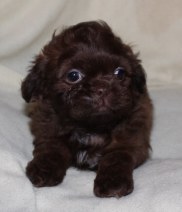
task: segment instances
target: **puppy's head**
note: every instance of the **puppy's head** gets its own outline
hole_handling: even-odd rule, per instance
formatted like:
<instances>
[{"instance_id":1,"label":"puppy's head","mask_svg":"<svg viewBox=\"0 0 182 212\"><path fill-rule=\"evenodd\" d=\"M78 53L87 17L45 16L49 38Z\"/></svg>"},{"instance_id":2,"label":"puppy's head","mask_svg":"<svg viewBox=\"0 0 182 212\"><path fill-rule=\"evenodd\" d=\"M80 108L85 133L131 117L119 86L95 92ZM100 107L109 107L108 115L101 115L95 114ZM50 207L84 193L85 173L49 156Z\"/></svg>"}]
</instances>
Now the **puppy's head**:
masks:
<instances>
[{"instance_id":1,"label":"puppy's head","mask_svg":"<svg viewBox=\"0 0 182 212\"><path fill-rule=\"evenodd\" d=\"M98 124L107 124L108 122L121 119L131 113L132 107L140 96L145 94L146 90L145 74L139 60L128 45L123 44L121 40L113 34L111 30L107 24L103 22L85 22L66 29L60 34L56 36L54 34L50 43L45 46L41 54L36 58L35 63L29 74L22 83L22 95L27 102L38 99L47 100L52 104L56 112L61 116L65 116L84 123Z\"/></svg>"}]
</instances>

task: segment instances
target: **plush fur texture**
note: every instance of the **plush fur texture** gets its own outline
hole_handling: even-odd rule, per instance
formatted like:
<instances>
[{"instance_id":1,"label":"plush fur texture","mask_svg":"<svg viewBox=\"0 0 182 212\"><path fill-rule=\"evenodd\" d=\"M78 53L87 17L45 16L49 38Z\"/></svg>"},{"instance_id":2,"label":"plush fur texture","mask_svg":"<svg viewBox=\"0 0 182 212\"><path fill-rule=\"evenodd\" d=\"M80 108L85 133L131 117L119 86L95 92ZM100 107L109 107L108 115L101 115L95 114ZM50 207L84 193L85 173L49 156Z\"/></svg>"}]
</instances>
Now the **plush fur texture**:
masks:
<instances>
[{"instance_id":1,"label":"plush fur texture","mask_svg":"<svg viewBox=\"0 0 182 212\"><path fill-rule=\"evenodd\" d=\"M34 185L38 187L47 186L53 186L62 182L67 170L70 166L74 166L84 169L95 170L97 174L94 183L94 192L97 197L120 197L128 194L133 191L133 170L147 159L149 155L150 145L149 143L152 124L152 105L147 91L145 74L140 61L129 46L123 43L120 38L115 36L108 25L104 22L92 22L84 22L67 28L57 35L54 34L51 41L44 47L42 51L35 59L34 63L22 84L22 95L28 104L28 108L31 119L31 131L35 138L34 143L33 160L29 162L26 170L26 174Z\"/></svg>"}]
</instances>

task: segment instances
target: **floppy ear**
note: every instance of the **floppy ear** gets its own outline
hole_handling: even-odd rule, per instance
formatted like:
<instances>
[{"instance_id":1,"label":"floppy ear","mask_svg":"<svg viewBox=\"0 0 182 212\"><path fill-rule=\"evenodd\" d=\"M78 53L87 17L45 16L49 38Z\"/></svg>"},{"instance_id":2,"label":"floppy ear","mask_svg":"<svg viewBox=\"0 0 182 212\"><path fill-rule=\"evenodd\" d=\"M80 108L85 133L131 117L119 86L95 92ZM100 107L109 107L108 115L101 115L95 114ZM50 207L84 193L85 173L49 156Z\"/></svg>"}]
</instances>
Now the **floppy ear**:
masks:
<instances>
[{"instance_id":1,"label":"floppy ear","mask_svg":"<svg viewBox=\"0 0 182 212\"><path fill-rule=\"evenodd\" d=\"M132 47L129 45L123 44L122 42L122 54L125 55L126 59L127 57L131 63L133 71L132 82L133 85L136 92L137 91L139 93L144 93L146 89L146 77L145 72L140 62L141 62L138 58L139 53L134 54L133 50L132 52Z\"/></svg>"},{"instance_id":2,"label":"floppy ear","mask_svg":"<svg viewBox=\"0 0 182 212\"><path fill-rule=\"evenodd\" d=\"M21 85L21 90L22 96L26 102L29 102L34 99L38 99L41 97L43 88L42 82L44 81L42 79L43 75L43 71L45 68L45 64L44 57L43 55L39 55L39 57L38 55L33 63L35 63L34 64L30 70L29 69L29 73L27 76L23 81Z\"/></svg>"},{"instance_id":3,"label":"floppy ear","mask_svg":"<svg viewBox=\"0 0 182 212\"><path fill-rule=\"evenodd\" d=\"M146 77L145 72L141 64L139 64L135 67L132 79L134 88L135 90L142 94L143 93L145 92L146 88Z\"/></svg>"}]
</instances>

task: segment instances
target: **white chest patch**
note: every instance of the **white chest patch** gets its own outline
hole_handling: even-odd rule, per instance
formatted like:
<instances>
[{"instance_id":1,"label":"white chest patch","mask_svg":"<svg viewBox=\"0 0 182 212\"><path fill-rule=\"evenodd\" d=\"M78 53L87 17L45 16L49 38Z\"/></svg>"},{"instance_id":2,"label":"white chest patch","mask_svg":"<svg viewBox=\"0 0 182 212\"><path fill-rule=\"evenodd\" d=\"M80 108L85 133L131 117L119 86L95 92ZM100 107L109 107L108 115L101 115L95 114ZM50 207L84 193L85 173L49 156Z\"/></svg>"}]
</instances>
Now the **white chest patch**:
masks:
<instances>
[{"instance_id":1,"label":"white chest patch","mask_svg":"<svg viewBox=\"0 0 182 212\"><path fill-rule=\"evenodd\" d=\"M107 140L105 135L91 134L80 131L76 131L72 133L71 139L73 142L77 141L80 145L87 146L97 147L105 145L106 141Z\"/></svg>"},{"instance_id":2,"label":"white chest patch","mask_svg":"<svg viewBox=\"0 0 182 212\"><path fill-rule=\"evenodd\" d=\"M85 150L83 151L79 151L77 154L76 161L77 159L77 165L80 167L86 167L92 169L93 169L97 166L99 159L102 156L98 153L90 154Z\"/></svg>"}]
</instances>

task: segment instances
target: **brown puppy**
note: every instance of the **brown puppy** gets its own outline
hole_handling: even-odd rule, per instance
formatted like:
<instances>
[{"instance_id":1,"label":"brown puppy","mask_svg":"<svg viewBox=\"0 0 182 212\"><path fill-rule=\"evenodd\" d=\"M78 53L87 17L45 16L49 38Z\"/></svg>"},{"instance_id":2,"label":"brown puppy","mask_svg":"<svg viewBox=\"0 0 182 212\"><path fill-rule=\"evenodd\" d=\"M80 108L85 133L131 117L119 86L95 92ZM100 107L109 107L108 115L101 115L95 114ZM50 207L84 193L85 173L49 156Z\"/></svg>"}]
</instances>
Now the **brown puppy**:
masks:
<instances>
[{"instance_id":1,"label":"brown puppy","mask_svg":"<svg viewBox=\"0 0 182 212\"><path fill-rule=\"evenodd\" d=\"M152 105L147 91L146 84L145 74L140 62L129 46L124 44L120 39L114 35L108 25L103 22L84 22L66 29L57 35L53 35L52 40L44 47L42 51L35 59L33 67L29 70L29 74L22 83L22 96L29 104L31 123L31 130L35 138L34 143L33 160L29 162L26 170L26 174L34 185L38 187L45 186L53 186L61 183L69 166L72 165L84 169L96 170L97 174L94 183L94 192L97 197L109 197L113 196L120 197L131 193L133 189L133 180L132 173L134 169L141 164L148 158L150 146L149 142L152 123Z\"/></svg>"}]
</instances>

